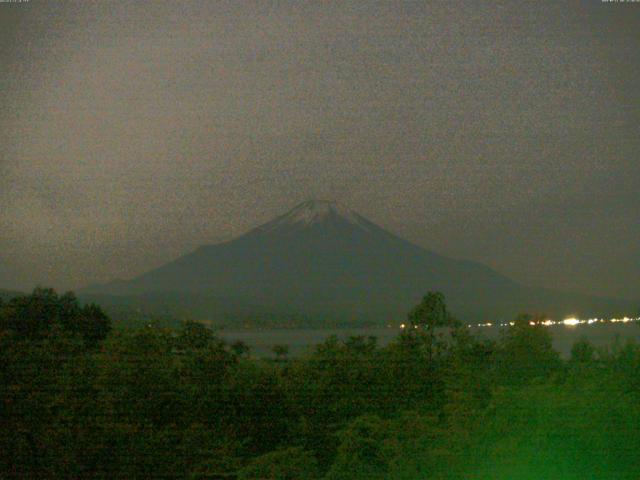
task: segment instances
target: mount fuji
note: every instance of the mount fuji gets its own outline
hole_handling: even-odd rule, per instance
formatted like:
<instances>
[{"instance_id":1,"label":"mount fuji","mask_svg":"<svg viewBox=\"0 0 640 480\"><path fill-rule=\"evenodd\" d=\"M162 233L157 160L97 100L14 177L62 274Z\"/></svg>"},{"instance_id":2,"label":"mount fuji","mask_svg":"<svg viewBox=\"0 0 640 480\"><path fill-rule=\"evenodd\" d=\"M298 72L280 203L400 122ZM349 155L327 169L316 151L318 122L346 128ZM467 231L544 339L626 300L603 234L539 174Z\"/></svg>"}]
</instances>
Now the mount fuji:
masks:
<instances>
[{"instance_id":1,"label":"mount fuji","mask_svg":"<svg viewBox=\"0 0 640 480\"><path fill-rule=\"evenodd\" d=\"M217 320L249 319L256 316L305 318L315 325L324 322L348 324L398 322L426 291L435 290L443 292L453 313L462 320L508 320L523 311L543 313L556 317L564 315L608 315L623 312L632 307L628 302L524 286L479 263L448 258L415 245L383 229L345 206L335 202L313 200L302 203L286 213L228 242L202 246L190 253L133 279L89 287L81 293L101 303L118 303L193 316L197 318Z\"/></svg>"}]
</instances>

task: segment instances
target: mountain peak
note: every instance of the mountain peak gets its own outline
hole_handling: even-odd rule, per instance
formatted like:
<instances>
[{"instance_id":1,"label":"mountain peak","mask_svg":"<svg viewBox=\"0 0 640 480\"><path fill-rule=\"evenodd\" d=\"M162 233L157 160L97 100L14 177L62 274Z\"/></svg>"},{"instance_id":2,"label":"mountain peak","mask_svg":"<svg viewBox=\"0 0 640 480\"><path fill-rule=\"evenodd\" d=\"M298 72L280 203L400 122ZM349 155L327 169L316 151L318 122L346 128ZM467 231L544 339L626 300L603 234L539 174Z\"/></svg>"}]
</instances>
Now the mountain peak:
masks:
<instances>
[{"instance_id":1,"label":"mountain peak","mask_svg":"<svg viewBox=\"0 0 640 480\"><path fill-rule=\"evenodd\" d=\"M349 322L362 319L388 322L391 318L401 318L426 291L437 290L451 298L451 308L461 318L503 321L514 317L521 308L557 315L588 310L599 316L621 312L633 306L625 303L522 286L480 264L450 259L428 251L390 233L340 203L322 200L308 200L287 212L233 240L203 247L129 281L98 287L84 292L108 295L136 295L137 300L127 299L120 304L155 312L181 311L188 315L225 321L230 317L266 319L280 318L288 322L295 318L318 318Z\"/></svg>"},{"instance_id":2,"label":"mountain peak","mask_svg":"<svg viewBox=\"0 0 640 480\"><path fill-rule=\"evenodd\" d=\"M370 226L366 220L358 214L346 206L335 201L311 199L299 204L286 213L267 223L257 228L262 233L275 230L305 227L329 221L338 219L368 231Z\"/></svg>"},{"instance_id":3,"label":"mountain peak","mask_svg":"<svg viewBox=\"0 0 640 480\"><path fill-rule=\"evenodd\" d=\"M290 222L295 223L300 223L309 224L316 223L331 215L337 215L351 221L357 221L357 214L347 207L337 202L333 201L312 199L304 202L293 208L289 213L285 215Z\"/></svg>"}]
</instances>

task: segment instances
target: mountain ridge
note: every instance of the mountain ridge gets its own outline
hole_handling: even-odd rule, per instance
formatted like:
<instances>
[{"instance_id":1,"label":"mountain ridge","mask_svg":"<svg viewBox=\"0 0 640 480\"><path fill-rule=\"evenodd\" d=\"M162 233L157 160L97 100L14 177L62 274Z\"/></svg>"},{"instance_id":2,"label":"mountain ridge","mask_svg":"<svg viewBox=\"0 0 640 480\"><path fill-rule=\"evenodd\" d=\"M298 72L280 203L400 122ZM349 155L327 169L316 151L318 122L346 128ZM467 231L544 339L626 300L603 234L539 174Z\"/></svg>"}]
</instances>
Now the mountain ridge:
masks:
<instances>
[{"instance_id":1,"label":"mountain ridge","mask_svg":"<svg viewBox=\"0 0 640 480\"><path fill-rule=\"evenodd\" d=\"M630 307L623 301L525 286L478 262L448 258L414 244L382 228L338 202L309 200L229 241L200 246L196 250L130 280L84 289L83 294L119 296L140 296L183 295L190 298L192 314L215 318L225 305L246 303L261 306L267 310L358 321L365 319L378 323L404 318L405 313L428 290L442 290L454 313L465 320L488 319L505 320L524 310L559 316L572 314L601 315L617 312Z\"/></svg>"}]
</instances>

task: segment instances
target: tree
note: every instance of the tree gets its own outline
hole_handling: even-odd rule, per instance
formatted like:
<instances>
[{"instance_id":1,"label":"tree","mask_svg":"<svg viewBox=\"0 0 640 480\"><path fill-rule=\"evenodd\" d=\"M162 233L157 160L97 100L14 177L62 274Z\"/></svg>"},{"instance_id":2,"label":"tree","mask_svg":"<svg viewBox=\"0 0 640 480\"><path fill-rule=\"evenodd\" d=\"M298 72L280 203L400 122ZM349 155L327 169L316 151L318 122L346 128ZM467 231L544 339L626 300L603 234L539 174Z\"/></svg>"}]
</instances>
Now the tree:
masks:
<instances>
[{"instance_id":1,"label":"tree","mask_svg":"<svg viewBox=\"0 0 640 480\"><path fill-rule=\"evenodd\" d=\"M14 332L18 338L25 339L39 339L44 337L50 332L52 325L59 320L58 309L58 297L53 289L38 288L34 289L31 295L25 295L13 298L8 303L5 309L5 328Z\"/></svg>"},{"instance_id":2,"label":"tree","mask_svg":"<svg viewBox=\"0 0 640 480\"><path fill-rule=\"evenodd\" d=\"M131 424L150 425L161 427L178 422L182 414L186 413L180 389L180 381L183 376L173 353L173 336L171 331L147 327L112 337L105 343L96 382L98 393L98 400L109 414L115 416L104 420L127 422Z\"/></svg>"},{"instance_id":3,"label":"tree","mask_svg":"<svg viewBox=\"0 0 640 480\"><path fill-rule=\"evenodd\" d=\"M571 355L570 359L571 363L576 364L586 364L590 363L594 360L595 356L596 350L592 343L585 338L581 338L574 343L571 350Z\"/></svg>"},{"instance_id":4,"label":"tree","mask_svg":"<svg viewBox=\"0 0 640 480\"><path fill-rule=\"evenodd\" d=\"M285 360L289 352L289 346L285 345L274 345L272 348L273 353L276 355L277 360L281 361Z\"/></svg>"},{"instance_id":5,"label":"tree","mask_svg":"<svg viewBox=\"0 0 640 480\"><path fill-rule=\"evenodd\" d=\"M239 357L247 355L248 356L250 352L250 348L245 342L241 340L236 341L230 345L231 350Z\"/></svg>"},{"instance_id":6,"label":"tree","mask_svg":"<svg viewBox=\"0 0 640 480\"><path fill-rule=\"evenodd\" d=\"M81 334L87 343L93 344L106 338L111 329L111 323L109 318L99 306L93 303L91 303L83 307L80 313L80 316L82 320L78 330Z\"/></svg>"},{"instance_id":7,"label":"tree","mask_svg":"<svg viewBox=\"0 0 640 480\"><path fill-rule=\"evenodd\" d=\"M344 343L346 349L359 353L369 353L375 351L377 344L377 337L371 336L366 337L361 335L359 336L350 336Z\"/></svg>"},{"instance_id":8,"label":"tree","mask_svg":"<svg viewBox=\"0 0 640 480\"><path fill-rule=\"evenodd\" d=\"M365 415L357 418L343 431L339 435L341 441L338 447L336 458L325 478L329 480L355 480L359 479L370 480L386 478L388 471L388 453L385 447L386 425L380 418L374 415Z\"/></svg>"},{"instance_id":9,"label":"tree","mask_svg":"<svg viewBox=\"0 0 640 480\"><path fill-rule=\"evenodd\" d=\"M59 297L53 289L37 287L30 295L25 295L12 298L2 309L3 313L0 328L12 331L18 339L40 340L61 331L74 335L80 335L87 344L93 344L105 338L111 329L111 321L104 311L97 305L91 304L81 307L76 296L70 291Z\"/></svg>"},{"instance_id":10,"label":"tree","mask_svg":"<svg viewBox=\"0 0 640 480\"><path fill-rule=\"evenodd\" d=\"M439 292L430 291L423 297L422 301L409 312L408 317L410 328L426 330L425 342L426 341L429 360L431 361L433 357L433 350L435 339L435 329L439 327L445 327L453 325L453 320L447 309L444 295Z\"/></svg>"},{"instance_id":11,"label":"tree","mask_svg":"<svg viewBox=\"0 0 640 480\"><path fill-rule=\"evenodd\" d=\"M211 329L199 322L191 321L184 322L180 331L178 339L180 347L187 349L200 349L205 347L215 339L214 335Z\"/></svg>"},{"instance_id":12,"label":"tree","mask_svg":"<svg viewBox=\"0 0 640 480\"><path fill-rule=\"evenodd\" d=\"M522 314L514 319L513 324L501 333L497 352L499 371L499 378L507 384L524 384L536 377L545 377L561 365L559 355L553 348L551 335L547 329L534 320L533 316L526 314Z\"/></svg>"}]
</instances>

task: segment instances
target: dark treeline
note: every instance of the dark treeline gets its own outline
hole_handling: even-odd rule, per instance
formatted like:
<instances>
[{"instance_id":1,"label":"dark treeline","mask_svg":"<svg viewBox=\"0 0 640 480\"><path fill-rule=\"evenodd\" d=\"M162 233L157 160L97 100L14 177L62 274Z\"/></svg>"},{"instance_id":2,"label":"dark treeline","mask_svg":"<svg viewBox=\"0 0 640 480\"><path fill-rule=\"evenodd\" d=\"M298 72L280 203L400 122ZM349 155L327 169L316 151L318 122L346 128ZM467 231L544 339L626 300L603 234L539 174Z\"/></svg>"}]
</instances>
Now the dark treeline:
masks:
<instances>
[{"instance_id":1,"label":"dark treeline","mask_svg":"<svg viewBox=\"0 0 640 480\"><path fill-rule=\"evenodd\" d=\"M129 331L110 331L110 321L97 305L80 306L73 295L39 289L28 295L0 303L0 478L169 478L310 479L595 479L637 479L640 474L640 347L632 343L597 350L587 341L576 341L570 360L562 360L552 348L549 332L523 315L495 341L475 338L450 318L441 294L430 294L409 314L410 328L387 347L378 347L375 338L353 337L343 342L331 337L306 356L290 359L284 345L271 360L252 358L246 344L227 345L201 324L189 323L178 329L147 327ZM445 335L435 327L450 327Z\"/></svg>"}]
</instances>

